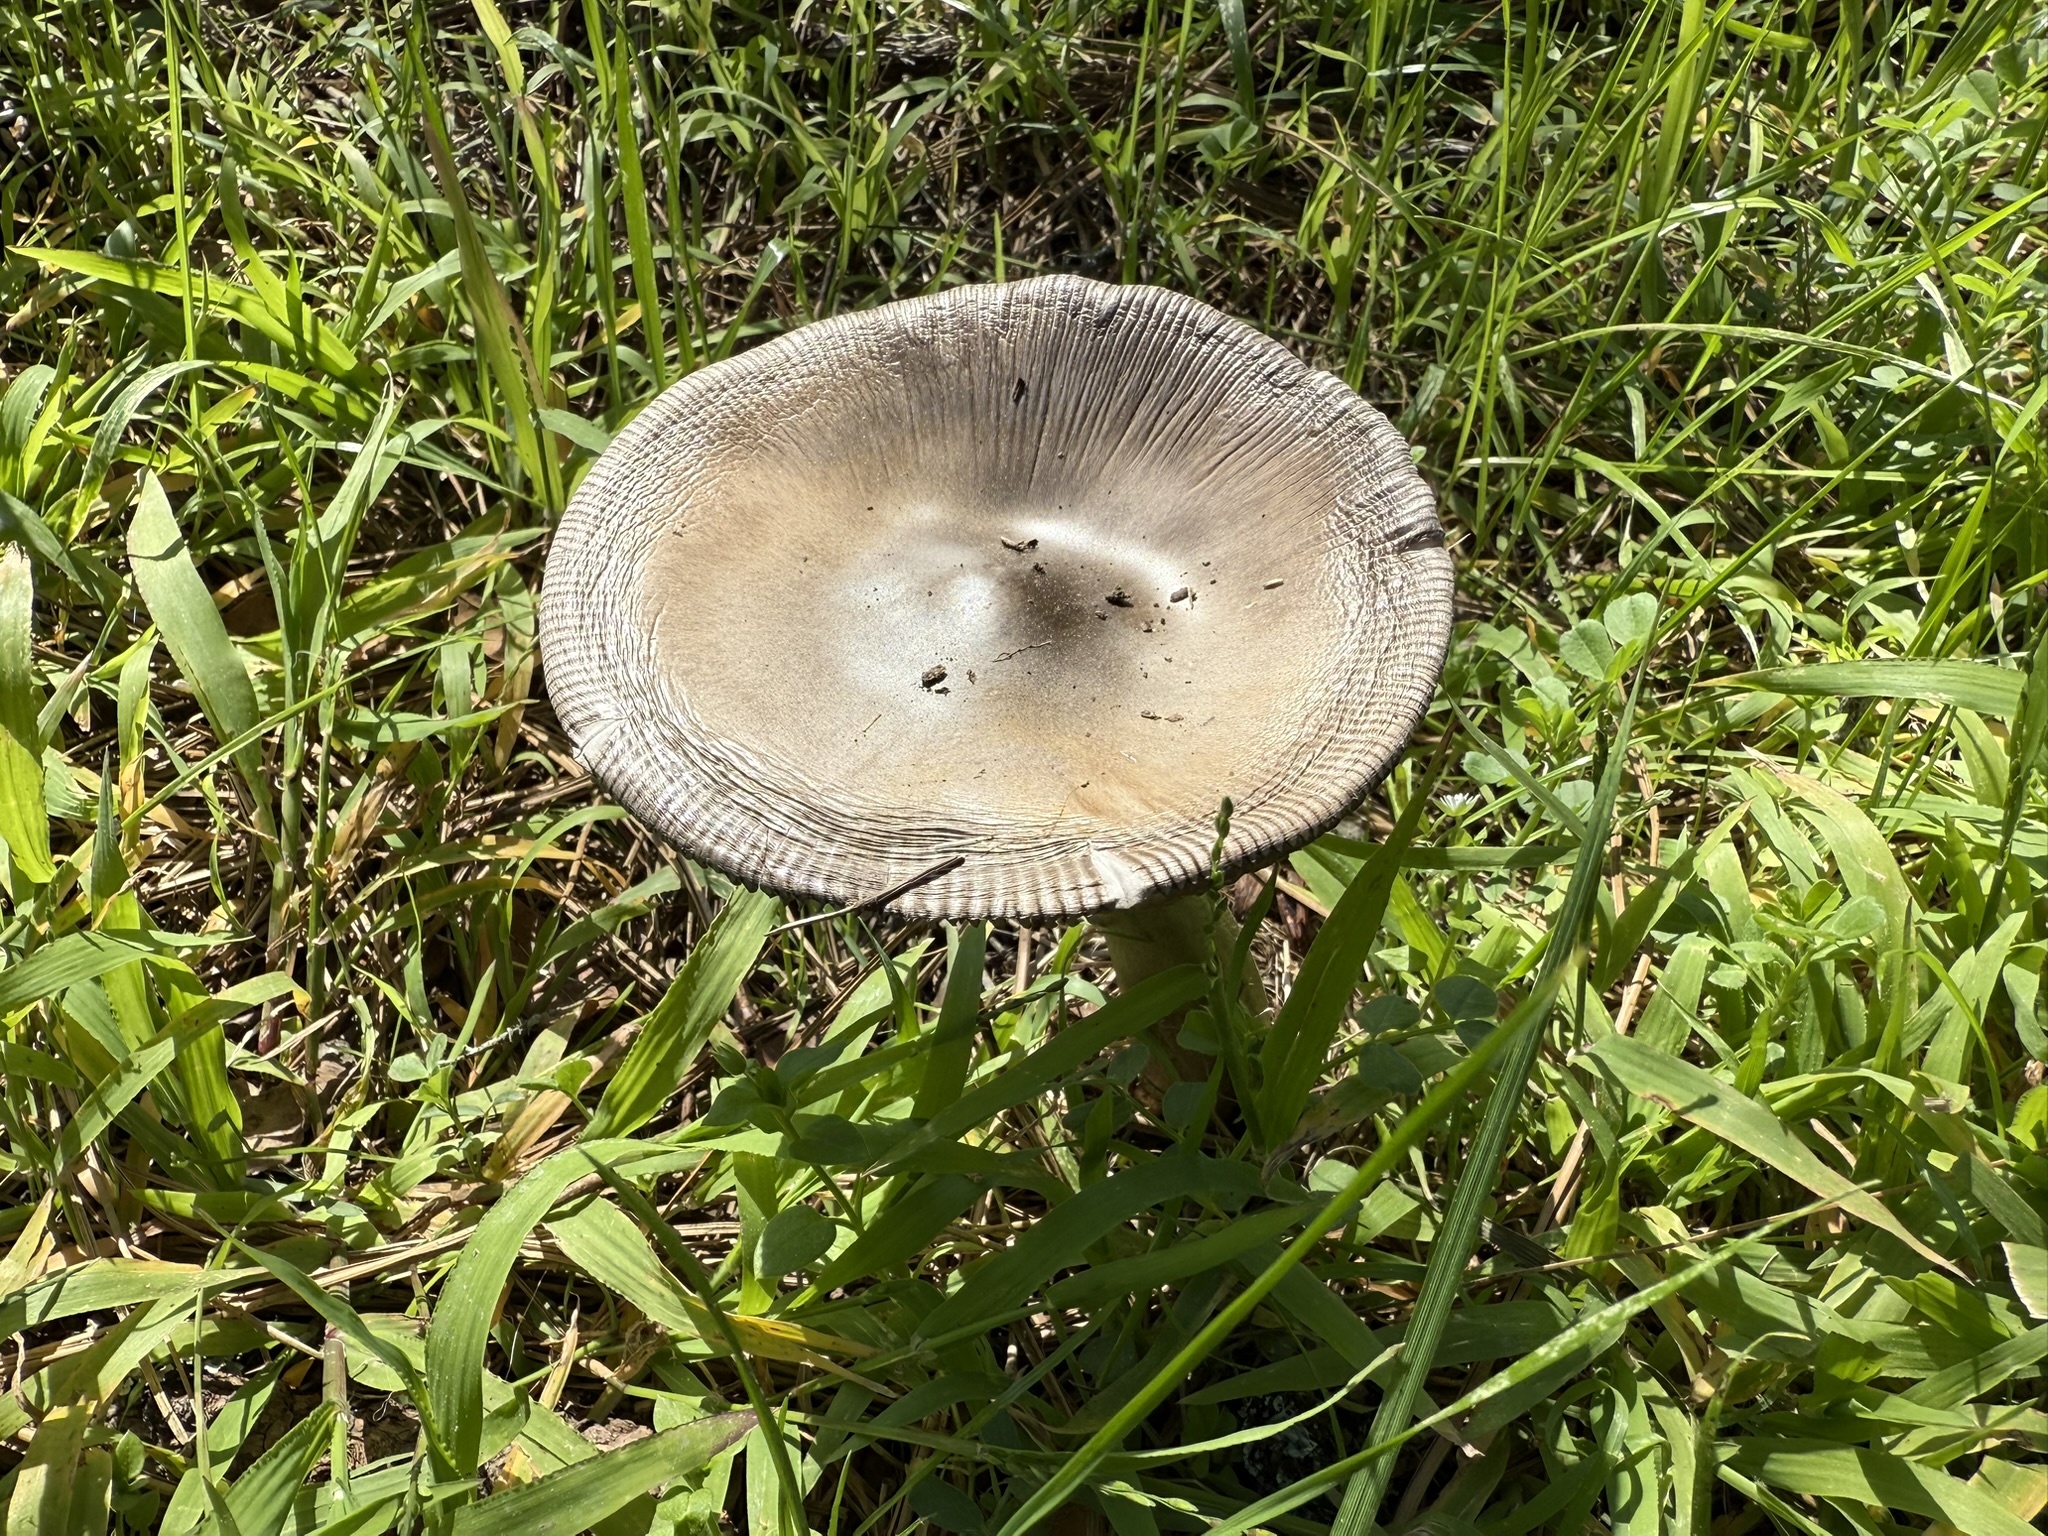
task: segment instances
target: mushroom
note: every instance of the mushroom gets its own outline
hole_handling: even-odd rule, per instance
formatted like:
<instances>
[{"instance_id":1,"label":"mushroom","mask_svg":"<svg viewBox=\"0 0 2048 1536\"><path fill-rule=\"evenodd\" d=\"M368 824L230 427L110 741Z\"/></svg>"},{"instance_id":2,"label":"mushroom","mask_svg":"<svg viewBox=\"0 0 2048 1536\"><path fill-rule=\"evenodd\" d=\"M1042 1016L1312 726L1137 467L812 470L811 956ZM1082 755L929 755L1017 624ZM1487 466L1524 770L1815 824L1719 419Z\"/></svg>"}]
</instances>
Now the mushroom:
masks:
<instances>
[{"instance_id":1,"label":"mushroom","mask_svg":"<svg viewBox=\"0 0 2048 1536\"><path fill-rule=\"evenodd\" d=\"M1452 623L1452 570L1431 495L1396 430L1345 385L1213 307L1171 292L1058 276L947 291L815 323L685 377L647 407L591 469L553 537L539 622L549 695L581 761L636 815L677 848L747 884L799 897L945 919L1093 917L1124 983L1203 952L1215 919L1206 896L1219 802L1235 805L1220 857L1226 873L1262 865L1312 840L1360 802L1389 769L1433 695Z\"/></svg>"}]
</instances>

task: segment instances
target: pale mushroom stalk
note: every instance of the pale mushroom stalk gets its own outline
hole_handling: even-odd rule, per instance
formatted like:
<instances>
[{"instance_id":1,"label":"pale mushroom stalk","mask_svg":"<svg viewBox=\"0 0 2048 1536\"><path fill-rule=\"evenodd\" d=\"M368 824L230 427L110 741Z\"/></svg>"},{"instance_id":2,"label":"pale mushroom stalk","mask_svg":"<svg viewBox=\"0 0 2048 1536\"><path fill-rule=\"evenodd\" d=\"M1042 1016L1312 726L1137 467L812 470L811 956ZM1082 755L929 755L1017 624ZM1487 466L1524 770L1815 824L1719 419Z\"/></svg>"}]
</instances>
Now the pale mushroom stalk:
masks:
<instances>
[{"instance_id":1,"label":"pale mushroom stalk","mask_svg":"<svg viewBox=\"0 0 2048 1536\"><path fill-rule=\"evenodd\" d=\"M1161 972L1182 965L1224 964L1242 930L1225 902L1206 893L1195 893L1135 908L1094 913L1089 921L1105 939L1119 986L1128 989ZM1271 1005L1257 970L1248 966L1240 986L1240 998L1251 1017L1259 1018Z\"/></svg>"},{"instance_id":2,"label":"pale mushroom stalk","mask_svg":"<svg viewBox=\"0 0 2048 1536\"><path fill-rule=\"evenodd\" d=\"M819 321L689 375L648 405L589 469L548 553L539 624L547 691L580 761L668 843L743 883L791 896L944 920L1093 918L1124 985L1235 942L1235 924L1206 891L1212 879L1271 864L1324 832L1371 791L1396 760L1434 692L1452 625L1452 570L1432 497L1399 433L1341 381L1209 305L1166 291L1057 276L957 289ZM1215 811L1226 795L1235 807L1219 845Z\"/></svg>"}]
</instances>

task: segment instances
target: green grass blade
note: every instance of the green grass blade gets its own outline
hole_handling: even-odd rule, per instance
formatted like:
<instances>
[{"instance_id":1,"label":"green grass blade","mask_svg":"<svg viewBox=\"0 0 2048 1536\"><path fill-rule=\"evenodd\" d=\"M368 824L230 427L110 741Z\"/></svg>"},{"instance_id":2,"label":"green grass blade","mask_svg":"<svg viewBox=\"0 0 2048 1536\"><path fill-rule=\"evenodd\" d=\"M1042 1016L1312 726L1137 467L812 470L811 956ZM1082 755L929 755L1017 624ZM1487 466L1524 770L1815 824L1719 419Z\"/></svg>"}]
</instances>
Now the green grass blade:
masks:
<instances>
[{"instance_id":1,"label":"green grass blade","mask_svg":"<svg viewBox=\"0 0 2048 1536\"><path fill-rule=\"evenodd\" d=\"M710 1327L707 1335L722 1342L734 1361L745 1395L753 1410L754 1427L767 1447L780 1497L779 1524L785 1532L800 1532L804 1527L801 1486L786 1443L786 1430L773 1412L755 1369L751 1366L734 1323L718 1300L712 1281L688 1246L645 1196L620 1177L612 1166L604 1165L601 1171L627 1211L643 1223L664 1259L681 1273L705 1310Z\"/></svg>"},{"instance_id":2,"label":"green grass blade","mask_svg":"<svg viewBox=\"0 0 2048 1536\"><path fill-rule=\"evenodd\" d=\"M520 466L548 512L560 512L563 501L559 470L551 444L540 437L537 413L546 396L522 326L507 296L466 195L434 83L425 71L415 39L408 35L408 51L415 74L423 81L424 125L437 177L456 232L463 286L486 368L500 395Z\"/></svg>"},{"instance_id":3,"label":"green grass blade","mask_svg":"<svg viewBox=\"0 0 2048 1536\"><path fill-rule=\"evenodd\" d=\"M889 1273L915 1256L938 1234L963 1214L985 1191L984 1184L961 1175L941 1173L919 1181L906 1193L893 1200L885 1214L870 1223L858 1238L826 1263L816 1274L812 1289L823 1294L861 1277Z\"/></svg>"},{"instance_id":4,"label":"green grass blade","mask_svg":"<svg viewBox=\"0 0 2048 1536\"><path fill-rule=\"evenodd\" d=\"M454 1515L454 1536L571 1536L588 1529L660 1485L672 1483L701 1468L745 1437L754 1428L754 1414L736 1411L686 1423L468 1505Z\"/></svg>"},{"instance_id":5,"label":"green grass blade","mask_svg":"<svg viewBox=\"0 0 2048 1536\"><path fill-rule=\"evenodd\" d=\"M622 26L615 35L610 83L621 185L620 196L627 227L627 238L644 347L654 374L656 389L664 388L668 381L665 333L648 216L649 202L634 100L637 71L626 30Z\"/></svg>"},{"instance_id":6,"label":"green grass blade","mask_svg":"<svg viewBox=\"0 0 2048 1536\"><path fill-rule=\"evenodd\" d=\"M1540 985L1520 1011L1453 1066L1410 1112L1406 1113L1361 1167L1266 1268L1175 1355L1032 1495L1002 1528L998 1536L1022 1536L1045 1520L1088 1480L1105 1457L1255 1310L1276 1285L1332 1230L1348 1219L1360 1201L1432 1131L1479 1081L1507 1041L1528 1028L1539 1007L1546 1011L1555 992Z\"/></svg>"},{"instance_id":7,"label":"green grass blade","mask_svg":"<svg viewBox=\"0 0 2048 1536\"><path fill-rule=\"evenodd\" d=\"M169 1308L145 1308L119 1321L53 1372L54 1379L40 1383L48 1405L18 1466L10 1472L11 1491L4 1510L7 1536L66 1536L104 1526L104 1510L94 1511L91 1498L80 1493L80 1469L94 1420L105 1399L146 1352L160 1343L174 1317Z\"/></svg>"},{"instance_id":8,"label":"green grass blade","mask_svg":"<svg viewBox=\"0 0 2048 1536\"><path fill-rule=\"evenodd\" d=\"M235 1530L243 1536L281 1536L289 1529L295 1502L304 1482L325 1456L338 1411L332 1403L323 1402L295 1423L234 1481L224 1500ZM215 1528L209 1522L200 1527L202 1534Z\"/></svg>"},{"instance_id":9,"label":"green grass blade","mask_svg":"<svg viewBox=\"0 0 2048 1536\"><path fill-rule=\"evenodd\" d=\"M928 1121L959 1099L971 1061L980 1006L988 929L986 923L968 923L954 928L948 950L947 981L940 1012L925 1059L923 1076L912 1108L912 1117Z\"/></svg>"},{"instance_id":10,"label":"green grass blade","mask_svg":"<svg viewBox=\"0 0 2048 1536\"><path fill-rule=\"evenodd\" d=\"M1188 1154L1165 1156L1124 1170L1061 1201L1009 1247L996 1254L918 1325L918 1339L928 1341L944 1338L987 1318L991 1326L1078 1254L1140 1212L1173 1200L1252 1194L1258 1187L1257 1173L1249 1164Z\"/></svg>"},{"instance_id":11,"label":"green grass blade","mask_svg":"<svg viewBox=\"0 0 2048 1536\"><path fill-rule=\"evenodd\" d=\"M84 1155L86 1149L104 1133L119 1113L130 1105L176 1058L180 1045L196 1031L169 1027L142 1045L116 1066L116 1070L95 1086L66 1123L55 1145L53 1174L73 1168Z\"/></svg>"},{"instance_id":12,"label":"green grass blade","mask_svg":"<svg viewBox=\"0 0 2048 1536\"><path fill-rule=\"evenodd\" d=\"M498 1298L526 1237L544 1218L571 1183L598 1173L602 1157L638 1158L651 1150L630 1142L586 1143L550 1157L514 1184L481 1219L444 1287L427 1336L424 1371L428 1420L437 1435L437 1476L447 1480L472 1478L478 1464L484 1417L483 1380L486 1345Z\"/></svg>"},{"instance_id":13,"label":"green grass blade","mask_svg":"<svg viewBox=\"0 0 2048 1536\"><path fill-rule=\"evenodd\" d=\"M365 1357L376 1359L399 1377L416 1403L422 1397L421 1376L405 1352L367 1326L354 1308L343 1298L329 1293L309 1275L281 1255L254 1247L236 1238L236 1244L254 1263L287 1287L325 1323ZM218 1275L206 1278L225 1286L230 1276ZM430 1416L424 1419L431 1439L434 1426Z\"/></svg>"},{"instance_id":14,"label":"green grass blade","mask_svg":"<svg viewBox=\"0 0 2048 1536\"><path fill-rule=\"evenodd\" d=\"M1957 660L1935 661L1897 659L1822 663L1744 673L1719 681L1728 686L1739 686L1796 697L1844 697L1885 698L1952 704L2009 720L2019 715L2024 674L1985 662Z\"/></svg>"},{"instance_id":15,"label":"green grass blade","mask_svg":"<svg viewBox=\"0 0 2048 1536\"><path fill-rule=\"evenodd\" d=\"M1619 1300L1590 1308L1520 1360L1389 1440L1373 1442L1358 1452L1259 1501L1214 1527L1215 1536L1239 1536L1367 1467L1388 1462L1392 1451L1438 1426L1466 1422L1474 1436L1490 1433L1522 1412L1531 1387L1557 1372L1571 1371L1609 1352L1621 1342L1628 1324L1664 1300L1677 1295L1740 1255L1746 1245L1738 1242Z\"/></svg>"},{"instance_id":16,"label":"green grass blade","mask_svg":"<svg viewBox=\"0 0 2048 1536\"><path fill-rule=\"evenodd\" d=\"M1931 1247L1876 1198L1827 1165L1763 1105L1739 1093L1715 1075L1631 1037L1610 1034L1595 1043L1586 1054L1608 1071L1626 1092L1660 1105L1756 1157L1762 1166L1787 1175L1856 1218L1882 1228L1929 1262L1956 1273L1955 1263Z\"/></svg>"},{"instance_id":17,"label":"green grass blade","mask_svg":"<svg viewBox=\"0 0 2048 1536\"><path fill-rule=\"evenodd\" d=\"M1245 8L1242 0L1218 0L1218 11L1225 34L1240 104L1248 116L1257 112L1257 96L1253 61Z\"/></svg>"},{"instance_id":18,"label":"green grass blade","mask_svg":"<svg viewBox=\"0 0 2048 1536\"><path fill-rule=\"evenodd\" d=\"M640 1033L605 1090L585 1135L594 1140L627 1135L647 1122L679 1087L758 958L767 934L782 910L778 898L738 888L691 954L655 1008L647 1015Z\"/></svg>"},{"instance_id":19,"label":"green grass blade","mask_svg":"<svg viewBox=\"0 0 2048 1536\"><path fill-rule=\"evenodd\" d=\"M196 272L189 273L194 305L229 316L338 380L362 382L363 369L360 357L313 313L301 307L295 314L281 313L253 288ZM12 247L10 254L77 274L89 280L152 295L174 295L183 298L186 276L176 267L119 258L94 252L38 247ZM176 368L178 374L189 373L207 365L204 358L192 358Z\"/></svg>"},{"instance_id":20,"label":"green grass blade","mask_svg":"<svg viewBox=\"0 0 2048 1536\"><path fill-rule=\"evenodd\" d=\"M182 675L191 686L218 741L225 744L244 737L258 725L258 706L251 678L199 573L158 478L145 475L129 526L127 548L137 588ZM271 825L270 784L261 750L252 742L233 755L235 764L257 808L259 824L267 833Z\"/></svg>"},{"instance_id":21,"label":"green grass blade","mask_svg":"<svg viewBox=\"0 0 2048 1536\"><path fill-rule=\"evenodd\" d=\"M936 1112L925 1128L911 1134L880 1168L883 1173L915 1167L923 1151L954 1141L970 1130L1041 1094L1046 1088L1116 1042L1134 1037L1207 993L1206 977L1194 967L1183 966L1159 973L1109 1001L1101 1010L1064 1028L1044 1046Z\"/></svg>"},{"instance_id":22,"label":"green grass blade","mask_svg":"<svg viewBox=\"0 0 2048 1536\"><path fill-rule=\"evenodd\" d=\"M18 498L28 489L27 476L36 424L58 376L54 367L39 363L22 370L0 395L0 490Z\"/></svg>"},{"instance_id":23,"label":"green grass blade","mask_svg":"<svg viewBox=\"0 0 2048 1536\"><path fill-rule=\"evenodd\" d=\"M1386 841L1375 847L1326 920L1304 959L1292 988L1262 1046L1260 1060L1264 1080L1257 1097L1257 1121L1270 1145L1285 1144L1299 1122L1358 986L1367 959L1378 938L1389 897L1428 800L1426 790L1413 795Z\"/></svg>"},{"instance_id":24,"label":"green grass blade","mask_svg":"<svg viewBox=\"0 0 2048 1536\"><path fill-rule=\"evenodd\" d=\"M2005 855L2010 853L2035 775L2048 771L2048 622L2043 622L2028 662L2018 710L2014 711L2008 739L2007 799L2000 834L2001 862L1994 880L1994 894L2002 891L2005 872Z\"/></svg>"},{"instance_id":25,"label":"green grass blade","mask_svg":"<svg viewBox=\"0 0 2048 1536\"><path fill-rule=\"evenodd\" d=\"M32 573L27 556L11 545L0 547L0 834L21 876L38 885L54 878L45 801L42 742L36 723L44 695L33 674L31 629L33 596Z\"/></svg>"},{"instance_id":26,"label":"green grass blade","mask_svg":"<svg viewBox=\"0 0 2048 1536\"><path fill-rule=\"evenodd\" d=\"M1482 1206L1489 1193L1549 1019L1547 1004L1539 1018L1521 1030L1505 1053L1501 1071L1438 1230L1408 1328L1407 1346L1395 1378L1376 1410L1368 1438L1376 1445L1406 1432L1413 1409L1478 1240ZM1640 670L1613 733L1563 905L1547 938L1538 993L1551 997L1581 965L1582 947L1592 923L1610 829L1643 676ZM1339 1536L1363 1536L1373 1528L1393 1463L1382 1457L1361 1468L1349 1482L1333 1531Z\"/></svg>"},{"instance_id":27,"label":"green grass blade","mask_svg":"<svg viewBox=\"0 0 2048 1536\"><path fill-rule=\"evenodd\" d=\"M1812 1441L1749 1439L1732 1448L1728 1468L1803 1499L1838 1501L1858 1513L1887 1507L1911 1512L1976 1536L2028 1536L2038 1530L1986 1487L1881 1449L1832 1446Z\"/></svg>"}]
</instances>

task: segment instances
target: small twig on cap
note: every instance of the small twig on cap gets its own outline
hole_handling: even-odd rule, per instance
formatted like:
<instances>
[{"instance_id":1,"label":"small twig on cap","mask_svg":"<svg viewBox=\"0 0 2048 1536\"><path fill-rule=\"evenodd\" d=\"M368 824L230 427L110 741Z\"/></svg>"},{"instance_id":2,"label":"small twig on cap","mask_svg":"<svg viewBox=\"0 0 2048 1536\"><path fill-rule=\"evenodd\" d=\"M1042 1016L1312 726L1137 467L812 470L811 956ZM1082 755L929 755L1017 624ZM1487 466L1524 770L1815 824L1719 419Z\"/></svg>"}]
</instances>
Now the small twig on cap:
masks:
<instances>
[{"instance_id":1,"label":"small twig on cap","mask_svg":"<svg viewBox=\"0 0 2048 1536\"><path fill-rule=\"evenodd\" d=\"M829 911L798 919L770 929L767 936L771 937L797 929L861 912L884 907L898 898L953 872L966 862L966 855L954 855L942 861L871 898Z\"/></svg>"}]
</instances>

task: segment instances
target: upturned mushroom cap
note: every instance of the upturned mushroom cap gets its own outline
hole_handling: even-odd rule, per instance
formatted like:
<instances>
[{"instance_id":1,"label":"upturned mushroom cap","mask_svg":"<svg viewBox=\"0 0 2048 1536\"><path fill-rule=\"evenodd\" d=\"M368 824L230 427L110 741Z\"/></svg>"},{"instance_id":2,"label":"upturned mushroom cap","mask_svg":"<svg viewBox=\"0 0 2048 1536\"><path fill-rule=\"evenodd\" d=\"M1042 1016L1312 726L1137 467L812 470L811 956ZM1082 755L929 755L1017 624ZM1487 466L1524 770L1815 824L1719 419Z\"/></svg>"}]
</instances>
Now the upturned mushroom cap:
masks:
<instances>
[{"instance_id":1,"label":"upturned mushroom cap","mask_svg":"<svg viewBox=\"0 0 2048 1536\"><path fill-rule=\"evenodd\" d=\"M837 902L866 902L956 855L962 864L891 903L898 911L942 917L1050 917L1139 905L1206 879L1220 799L1234 800L1225 864L1249 868L1308 842L1361 800L1389 768L1433 695L1452 623L1452 570L1431 498L1400 435L1356 394L1242 323L1184 295L1063 276L953 290L811 325L684 378L645 409L592 468L562 522L548 558L539 630L549 693L581 759L632 811L676 847L750 885Z\"/></svg>"}]
</instances>

